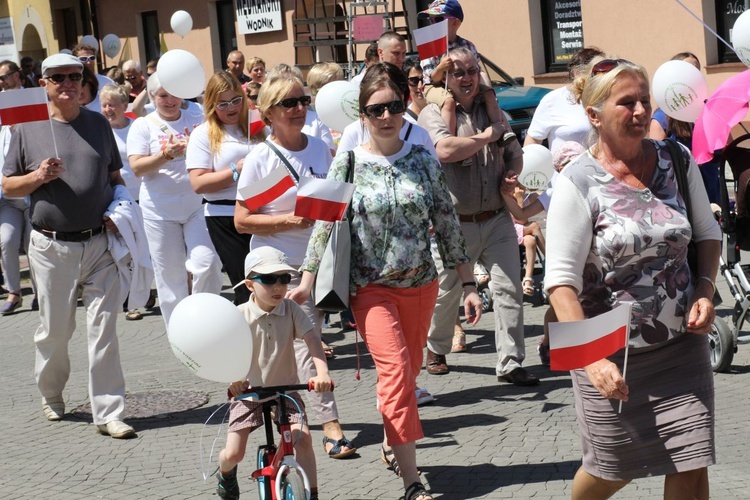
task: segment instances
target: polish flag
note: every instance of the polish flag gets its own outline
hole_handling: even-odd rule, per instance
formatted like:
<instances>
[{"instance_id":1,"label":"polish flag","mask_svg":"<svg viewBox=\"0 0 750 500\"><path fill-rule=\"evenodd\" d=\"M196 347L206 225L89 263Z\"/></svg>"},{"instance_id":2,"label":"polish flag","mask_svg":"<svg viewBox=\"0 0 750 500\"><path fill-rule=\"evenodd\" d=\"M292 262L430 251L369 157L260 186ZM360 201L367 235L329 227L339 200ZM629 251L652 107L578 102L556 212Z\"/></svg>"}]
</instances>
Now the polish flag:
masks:
<instances>
[{"instance_id":1,"label":"polish flag","mask_svg":"<svg viewBox=\"0 0 750 500\"><path fill-rule=\"evenodd\" d=\"M346 208L352 197L354 190L354 185L350 183L309 177L301 177L299 185L295 209L295 215L312 219L333 222L343 219Z\"/></svg>"},{"instance_id":2,"label":"polish flag","mask_svg":"<svg viewBox=\"0 0 750 500\"><path fill-rule=\"evenodd\" d=\"M550 369L558 371L568 371L584 367L594 362L609 356L626 346L629 335L631 312L631 304L623 304L608 312L587 320L568 322L557 322L549 324L550 336Z\"/></svg>"},{"instance_id":3,"label":"polish flag","mask_svg":"<svg viewBox=\"0 0 750 500\"><path fill-rule=\"evenodd\" d=\"M278 198L295 185L294 181L285 166L278 166L265 177L257 181L242 185L238 185L238 192L244 201L249 210L255 210L269 203Z\"/></svg>"},{"instance_id":4,"label":"polish flag","mask_svg":"<svg viewBox=\"0 0 750 500\"><path fill-rule=\"evenodd\" d=\"M418 53L420 60L423 60L446 54L448 50L448 20L421 28L413 31L414 39L417 45Z\"/></svg>"},{"instance_id":5,"label":"polish flag","mask_svg":"<svg viewBox=\"0 0 750 500\"><path fill-rule=\"evenodd\" d=\"M0 123L3 125L11 125L29 122L49 120L50 118L47 104L46 89L42 87L34 88L14 90L0 93Z\"/></svg>"},{"instance_id":6,"label":"polish flag","mask_svg":"<svg viewBox=\"0 0 750 500\"><path fill-rule=\"evenodd\" d=\"M249 124L248 126L249 136L255 136L264 129L266 125L262 118L259 110L255 109L254 110L250 109L248 115Z\"/></svg>"}]
</instances>

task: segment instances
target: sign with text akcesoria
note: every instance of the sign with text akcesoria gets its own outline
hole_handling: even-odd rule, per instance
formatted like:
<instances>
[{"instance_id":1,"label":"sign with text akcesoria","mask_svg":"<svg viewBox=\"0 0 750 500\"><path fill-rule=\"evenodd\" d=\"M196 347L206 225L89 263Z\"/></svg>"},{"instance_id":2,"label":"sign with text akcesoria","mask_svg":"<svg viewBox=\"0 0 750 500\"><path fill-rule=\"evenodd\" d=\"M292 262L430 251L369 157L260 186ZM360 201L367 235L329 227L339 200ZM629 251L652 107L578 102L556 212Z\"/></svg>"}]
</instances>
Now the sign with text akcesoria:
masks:
<instances>
[{"instance_id":1,"label":"sign with text akcesoria","mask_svg":"<svg viewBox=\"0 0 750 500\"><path fill-rule=\"evenodd\" d=\"M547 13L552 45L552 65L566 65L577 51L584 47L582 29L581 1L564 1L554 0L547 3L548 9Z\"/></svg>"},{"instance_id":2,"label":"sign with text akcesoria","mask_svg":"<svg viewBox=\"0 0 750 500\"><path fill-rule=\"evenodd\" d=\"M282 4L281 0L235 0L235 5L238 27L238 33L242 35L259 33L282 30Z\"/></svg>"}]
</instances>

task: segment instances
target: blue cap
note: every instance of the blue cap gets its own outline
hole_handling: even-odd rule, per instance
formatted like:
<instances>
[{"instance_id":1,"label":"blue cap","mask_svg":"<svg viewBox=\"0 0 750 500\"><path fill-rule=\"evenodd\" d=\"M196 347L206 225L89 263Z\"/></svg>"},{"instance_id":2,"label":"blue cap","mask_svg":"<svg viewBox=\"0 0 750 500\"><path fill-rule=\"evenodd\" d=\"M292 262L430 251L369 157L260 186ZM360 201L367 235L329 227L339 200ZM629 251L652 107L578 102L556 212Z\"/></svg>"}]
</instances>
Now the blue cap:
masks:
<instances>
[{"instance_id":1,"label":"blue cap","mask_svg":"<svg viewBox=\"0 0 750 500\"><path fill-rule=\"evenodd\" d=\"M463 22L463 12L461 7L457 0L436 0L430 4L427 10L418 13L418 19L425 19L432 16L448 16L456 18Z\"/></svg>"}]
</instances>

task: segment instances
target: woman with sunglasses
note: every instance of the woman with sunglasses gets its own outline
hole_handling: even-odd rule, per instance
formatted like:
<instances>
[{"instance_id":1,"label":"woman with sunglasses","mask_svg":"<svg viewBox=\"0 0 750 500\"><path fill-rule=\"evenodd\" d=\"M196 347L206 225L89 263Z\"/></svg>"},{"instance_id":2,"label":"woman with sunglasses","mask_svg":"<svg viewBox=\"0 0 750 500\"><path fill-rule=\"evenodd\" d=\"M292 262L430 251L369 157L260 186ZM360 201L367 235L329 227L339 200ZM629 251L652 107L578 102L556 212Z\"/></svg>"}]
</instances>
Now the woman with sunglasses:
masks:
<instances>
[{"instance_id":1,"label":"woman with sunglasses","mask_svg":"<svg viewBox=\"0 0 750 500\"><path fill-rule=\"evenodd\" d=\"M192 273L192 292L220 293L222 283L221 265L208 233L200 196L193 192L185 163L185 152L190 131L201 123L203 116L195 117L181 110L182 99L169 94L161 85L156 72L149 79L147 88L156 110L134 121L127 138L127 149L130 165L135 175L143 178L139 200L143 214L145 230L152 259L161 312L167 327L172 312L179 301L189 295L188 273Z\"/></svg>"},{"instance_id":2,"label":"woman with sunglasses","mask_svg":"<svg viewBox=\"0 0 750 500\"><path fill-rule=\"evenodd\" d=\"M405 115L411 118L415 123L420 113L428 103L425 98L424 93L425 86L423 79L423 71L420 65L420 61L415 58L407 58L404 64L403 70L406 75L409 88L410 102Z\"/></svg>"},{"instance_id":3,"label":"woman with sunglasses","mask_svg":"<svg viewBox=\"0 0 750 500\"><path fill-rule=\"evenodd\" d=\"M558 176L547 219L548 237L545 284L559 321L574 321L597 316L623 303L632 305L626 379L624 375L625 349L571 372L584 460L574 479L572 499L607 499L634 478L665 475L664 498L709 498L707 466L715 463L714 434L714 390L706 333L711 330L715 312L712 303L719 258L721 233L712 216L698 168L687 149L679 147L687 173L692 210L689 218L675 178L675 164L665 143L646 138L651 120L651 99L646 69L628 61L596 58L574 81L575 93L592 126L591 149L568 164ZM697 247L697 269L693 271L686 260L691 236Z\"/></svg>"},{"instance_id":4,"label":"woman with sunglasses","mask_svg":"<svg viewBox=\"0 0 750 500\"><path fill-rule=\"evenodd\" d=\"M353 170L354 193L351 204L352 245L351 286L352 295L350 305L358 327L373 358L378 378L377 387L378 406L383 418L385 437L382 448L382 457L403 480L407 500L432 500L420 481L416 461L416 441L424 437L417 407L415 380L421 369L424 349L438 290L437 273L430 251L431 229L446 266L456 268L464 282L473 282L472 270L453 206L439 162L423 147L405 142L400 137L405 107L402 89L389 78L368 71L362 82L359 98L361 123L369 132L369 141L354 149L354 163L350 166L348 153L338 153L328 178L340 181L346 180L349 167ZM289 295L299 302L308 299L332 224L322 222L315 227L303 266L302 284ZM464 300L468 320L476 324L481 314L481 299L472 288Z\"/></svg>"},{"instance_id":5,"label":"woman with sunglasses","mask_svg":"<svg viewBox=\"0 0 750 500\"><path fill-rule=\"evenodd\" d=\"M284 253L294 268L301 266L315 220L294 215L296 200L298 179L302 177L326 177L331 160L330 150L325 142L302 132L310 99L305 93L303 84L299 79L288 76L275 76L265 82L260 90L258 104L262 118L272 130L270 137L264 142L255 147L245 159L238 186L246 186L261 180L277 168L285 169L295 181L295 185L270 203L253 210L249 209L238 190L234 218L235 226L240 233L252 234L251 249L268 245ZM325 451L331 458L343 458L351 455L357 450L344 435L340 425L335 399L333 393L311 393L306 396L323 428ZM314 368L309 352L301 341L295 343L300 380L307 380L315 375ZM320 336L323 320L322 315L309 300L301 304L315 326L316 333ZM291 291L299 284L299 276L288 286Z\"/></svg>"},{"instance_id":6,"label":"woman with sunglasses","mask_svg":"<svg viewBox=\"0 0 750 500\"><path fill-rule=\"evenodd\" d=\"M244 278L244 257L249 250L251 235L238 232L234 225L234 212L237 184L245 158L254 146L265 139L264 133L250 137L248 131L248 110L244 92L238 80L225 70L214 74L207 83L204 96L205 121L192 132L186 153L186 164L193 189L196 193L203 195L204 213L209 234L231 283L240 283ZM237 287L235 291L234 303L238 305L247 302L249 295L248 287Z\"/></svg>"}]
</instances>

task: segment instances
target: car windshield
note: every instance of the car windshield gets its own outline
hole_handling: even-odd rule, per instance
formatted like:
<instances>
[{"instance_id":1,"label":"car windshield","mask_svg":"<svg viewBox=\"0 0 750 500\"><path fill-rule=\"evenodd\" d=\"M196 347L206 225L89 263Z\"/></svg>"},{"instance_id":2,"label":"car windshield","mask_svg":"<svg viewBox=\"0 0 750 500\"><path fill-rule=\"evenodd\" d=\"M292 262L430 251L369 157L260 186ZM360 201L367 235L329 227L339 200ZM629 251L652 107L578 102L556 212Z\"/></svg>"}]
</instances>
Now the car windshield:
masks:
<instances>
[{"instance_id":1,"label":"car windshield","mask_svg":"<svg viewBox=\"0 0 750 500\"><path fill-rule=\"evenodd\" d=\"M509 75L490 61L480 54L480 58L482 69L488 76L493 86L516 86L517 84Z\"/></svg>"}]
</instances>

